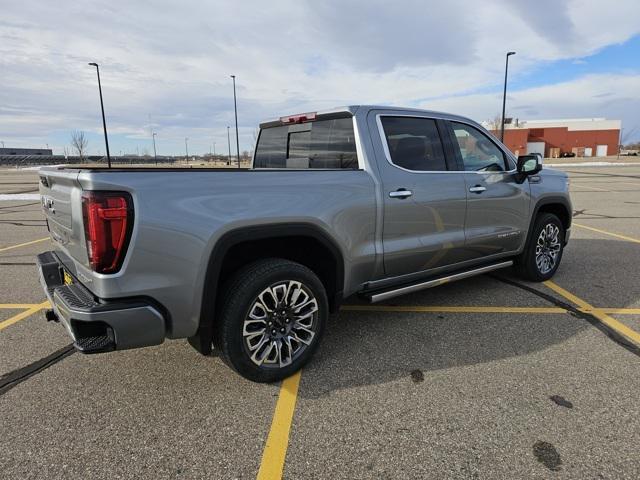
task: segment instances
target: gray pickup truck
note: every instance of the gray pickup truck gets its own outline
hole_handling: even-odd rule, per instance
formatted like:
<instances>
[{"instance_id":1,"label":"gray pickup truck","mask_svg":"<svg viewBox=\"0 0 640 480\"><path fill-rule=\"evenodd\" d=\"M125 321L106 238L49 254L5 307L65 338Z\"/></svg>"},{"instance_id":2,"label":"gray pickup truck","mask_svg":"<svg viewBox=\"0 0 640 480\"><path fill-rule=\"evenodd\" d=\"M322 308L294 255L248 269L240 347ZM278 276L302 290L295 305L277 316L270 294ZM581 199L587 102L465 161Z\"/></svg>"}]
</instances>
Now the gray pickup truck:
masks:
<instances>
[{"instance_id":1,"label":"gray pickup truck","mask_svg":"<svg viewBox=\"0 0 640 480\"><path fill-rule=\"evenodd\" d=\"M50 234L58 249L38 255L41 282L52 305L46 318L64 323L78 351L94 353L160 344L167 338L186 338L203 355L216 351L228 365L250 380L264 382L279 380L301 368L317 348L330 312L336 312L344 299L357 295L372 302L511 266L526 279L540 282L554 276L569 236L572 213L566 173L543 168L538 156L517 157L478 124L460 116L421 110L373 106L353 106L284 117L261 124L251 169L85 168L53 167L40 170L40 192Z\"/></svg>"}]
</instances>

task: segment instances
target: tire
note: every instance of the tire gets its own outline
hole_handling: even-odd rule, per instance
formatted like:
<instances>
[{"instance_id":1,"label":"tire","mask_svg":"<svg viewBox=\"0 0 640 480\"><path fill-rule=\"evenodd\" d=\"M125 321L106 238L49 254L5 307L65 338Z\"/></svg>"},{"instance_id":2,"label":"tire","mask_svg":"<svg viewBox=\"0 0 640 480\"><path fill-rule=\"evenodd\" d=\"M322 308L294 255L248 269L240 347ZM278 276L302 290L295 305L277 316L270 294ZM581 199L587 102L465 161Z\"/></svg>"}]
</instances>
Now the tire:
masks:
<instances>
[{"instance_id":1,"label":"tire","mask_svg":"<svg viewBox=\"0 0 640 480\"><path fill-rule=\"evenodd\" d=\"M216 320L214 335L214 345L218 348L225 363L245 378L255 382L274 382L290 376L306 364L318 346L328 317L328 300L324 286L315 273L305 266L285 259L272 258L254 262L240 269L225 286L223 296L222 307ZM282 310L275 308L278 301Z\"/></svg>"},{"instance_id":2,"label":"tire","mask_svg":"<svg viewBox=\"0 0 640 480\"><path fill-rule=\"evenodd\" d=\"M563 224L556 215L549 213L542 213L536 218L530 238L521 255L517 257L515 263L516 271L521 278L535 282L543 282L553 277L559 266L561 261L564 247L565 231Z\"/></svg>"}]
</instances>

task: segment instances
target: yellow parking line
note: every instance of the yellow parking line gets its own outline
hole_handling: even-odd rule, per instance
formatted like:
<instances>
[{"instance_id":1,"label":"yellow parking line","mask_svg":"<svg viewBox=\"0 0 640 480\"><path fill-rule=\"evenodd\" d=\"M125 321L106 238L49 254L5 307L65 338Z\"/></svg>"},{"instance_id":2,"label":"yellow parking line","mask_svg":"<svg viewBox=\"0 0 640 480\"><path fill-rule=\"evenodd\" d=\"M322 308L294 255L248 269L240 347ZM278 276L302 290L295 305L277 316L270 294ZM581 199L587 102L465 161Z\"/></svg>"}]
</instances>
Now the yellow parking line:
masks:
<instances>
[{"instance_id":1,"label":"yellow parking line","mask_svg":"<svg viewBox=\"0 0 640 480\"><path fill-rule=\"evenodd\" d=\"M299 371L283 381L275 409L271 427L264 449L261 463L257 477L258 480L273 480L282 478L285 459L289 441L289 435L294 412L301 375L301 371Z\"/></svg>"},{"instance_id":2,"label":"yellow parking line","mask_svg":"<svg viewBox=\"0 0 640 480\"><path fill-rule=\"evenodd\" d=\"M576 305L583 311L590 313L594 317L598 319L601 323L627 338L640 347L640 333L633 330L622 323L606 314L603 310L592 306L584 300L571 293L549 280L544 282L545 285Z\"/></svg>"},{"instance_id":3,"label":"yellow parking line","mask_svg":"<svg viewBox=\"0 0 640 480\"><path fill-rule=\"evenodd\" d=\"M30 316L44 308L48 308L50 302L46 301L31 307L24 311L4 321L0 322L0 330L2 330L13 324L14 324Z\"/></svg>"},{"instance_id":4,"label":"yellow parking line","mask_svg":"<svg viewBox=\"0 0 640 480\"><path fill-rule=\"evenodd\" d=\"M628 241L636 243L640 243L640 239L638 239L611 232L584 225L573 222L572 225L585 229L593 231L614 237L622 239Z\"/></svg>"},{"instance_id":5,"label":"yellow parking line","mask_svg":"<svg viewBox=\"0 0 640 480\"><path fill-rule=\"evenodd\" d=\"M601 311L604 313L610 314L635 315L640 315L640 308L599 308L597 309Z\"/></svg>"},{"instance_id":6,"label":"yellow parking line","mask_svg":"<svg viewBox=\"0 0 640 480\"><path fill-rule=\"evenodd\" d=\"M560 307L512 307L490 306L391 306L381 305L377 306L369 305L343 305L340 310L353 311L374 311L397 312L436 313L514 313L549 314L564 313L567 311ZM607 314L636 315L640 315L640 308L594 307ZM0 309L27 309L39 306L39 304L16 304L8 303L6 304L0 304ZM591 308L587 309L580 309L589 312Z\"/></svg>"},{"instance_id":7,"label":"yellow parking line","mask_svg":"<svg viewBox=\"0 0 640 480\"><path fill-rule=\"evenodd\" d=\"M7 251L13 249L19 248L21 247L30 245L48 240L49 240L49 237L45 237L47 238L43 238L32 241L6 247L0 248L0 252Z\"/></svg>"},{"instance_id":8,"label":"yellow parking line","mask_svg":"<svg viewBox=\"0 0 640 480\"><path fill-rule=\"evenodd\" d=\"M0 309L27 309L32 308L38 305L39 304L0 304Z\"/></svg>"},{"instance_id":9,"label":"yellow parking line","mask_svg":"<svg viewBox=\"0 0 640 480\"><path fill-rule=\"evenodd\" d=\"M512 307L490 306L389 306L381 305L377 306L367 305L347 305L341 307L341 310L352 311L394 312L409 312L432 313L534 313L542 313L546 314L561 313L566 313L565 309L558 307Z\"/></svg>"}]
</instances>

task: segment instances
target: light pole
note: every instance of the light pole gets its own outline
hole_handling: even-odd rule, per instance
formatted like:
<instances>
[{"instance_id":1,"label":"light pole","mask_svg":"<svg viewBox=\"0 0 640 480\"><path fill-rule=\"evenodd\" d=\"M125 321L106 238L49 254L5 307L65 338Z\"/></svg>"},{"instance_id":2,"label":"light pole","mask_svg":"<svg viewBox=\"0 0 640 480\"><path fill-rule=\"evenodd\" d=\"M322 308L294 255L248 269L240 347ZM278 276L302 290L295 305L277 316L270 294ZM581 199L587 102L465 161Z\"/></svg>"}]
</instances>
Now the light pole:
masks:
<instances>
[{"instance_id":1,"label":"light pole","mask_svg":"<svg viewBox=\"0 0 640 480\"><path fill-rule=\"evenodd\" d=\"M106 153L108 163L108 167L111 168L111 162L109 149L107 132L102 93L101 89L101 85L99 71L99 66L96 62L92 62L88 65L96 67L99 89L100 101L102 114L104 135L105 139Z\"/></svg>"},{"instance_id":2,"label":"light pole","mask_svg":"<svg viewBox=\"0 0 640 480\"><path fill-rule=\"evenodd\" d=\"M156 166L157 166L157 160L156 143L155 138L157 134L156 132L152 132L152 136L154 153L154 158Z\"/></svg>"},{"instance_id":3,"label":"light pole","mask_svg":"<svg viewBox=\"0 0 640 480\"><path fill-rule=\"evenodd\" d=\"M188 149L188 137L185 137L185 143L186 159L187 164L189 160Z\"/></svg>"},{"instance_id":4,"label":"light pole","mask_svg":"<svg viewBox=\"0 0 640 480\"><path fill-rule=\"evenodd\" d=\"M231 155L230 138L230 128L231 127L227 126L228 145L229 152L228 155L228 160L227 164L230 166L231 159Z\"/></svg>"},{"instance_id":5,"label":"light pole","mask_svg":"<svg viewBox=\"0 0 640 480\"><path fill-rule=\"evenodd\" d=\"M501 142L504 142L504 130L505 116L506 100L507 82L508 68L509 56L517 54L513 51L511 51L506 53L505 74L504 82L503 99L502 108L501 127L501 131L500 138Z\"/></svg>"},{"instance_id":6,"label":"light pole","mask_svg":"<svg viewBox=\"0 0 640 480\"><path fill-rule=\"evenodd\" d=\"M240 168L240 156L239 147L238 124L237 107L236 96L236 92L235 75L230 75L233 80L234 105L235 119L236 141L237 150L237 154L238 168Z\"/></svg>"}]
</instances>

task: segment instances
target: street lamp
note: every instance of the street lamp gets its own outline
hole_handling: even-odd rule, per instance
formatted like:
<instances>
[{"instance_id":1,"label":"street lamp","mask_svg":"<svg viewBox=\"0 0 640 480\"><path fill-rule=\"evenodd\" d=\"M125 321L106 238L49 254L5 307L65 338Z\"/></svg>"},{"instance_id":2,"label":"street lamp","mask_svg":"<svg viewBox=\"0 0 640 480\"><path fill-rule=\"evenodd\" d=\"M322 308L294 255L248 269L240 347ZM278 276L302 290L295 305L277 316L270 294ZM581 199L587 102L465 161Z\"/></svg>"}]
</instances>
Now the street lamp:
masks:
<instances>
[{"instance_id":1,"label":"street lamp","mask_svg":"<svg viewBox=\"0 0 640 480\"><path fill-rule=\"evenodd\" d=\"M502 108L501 127L501 131L500 138L501 142L504 142L504 130L505 114L506 100L507 80L508 68L509 56L517 54L513 51L511 51L506 53L505 73L504 84L503 99Z\"/></svg>"},{"instance_id":2,"label":"street lamp","mask_svg":"<svg viewBox=\"0 0 640 480\"><path fill-rule=\"evenodd\" d=\"M230 75L233 80L234 105L235 119L236 141L237 150L237 154L238 168L240 168L240 158L239 145L238 126L237 107L236 96L236 92L235 75Z\"/></svg>"},{"instance_id":3,"label":"street lamp","mask_svg":"<svg viewBox=\"0 0 640 480\"><path fill-rule=\"evenodd\" d=\"M185 144L186 158L187 164L189 160L188 149L188 137L185 137Z\"/></svg>"},{"instance_id":4,"label":"street lamp","mask_svg":"<svg viewBox=\"0 0 640 480\"><path fill-rule=\"evenodd\" d=\"M154 153L154 157L156 166L157 166L157 160L156 143L155 138L157 134L156 132L152 132L152 136Z\"/></svg>"},{"instance_id":5,"label":"street lamp","mask_svg":"<svg viewBox=\"0 0 640 480\"><path fill-rule=\"evenodd\" d=\"M228 155L228 160L227 164L230 166L231 159L231 155L230 138L230 128L231 127L227 126L228 145L229 152Z\"/></svg>"},{"instance_id":6,"label":"street lamp","mask_svg":"<svg viewBox=\"0 0 640 480\"><path fill-rule=\"evenodd\" d=\"M106 153L108 163L108 167L111 168L111 162L108 141L106 123L104 110L103 99L101 88L101 85L99 71L99 66L96 62L92 62L87 65L96 67L99 89L100 101L102 114L104 135L105 139Z\"/></svg>"}]
</instances>

